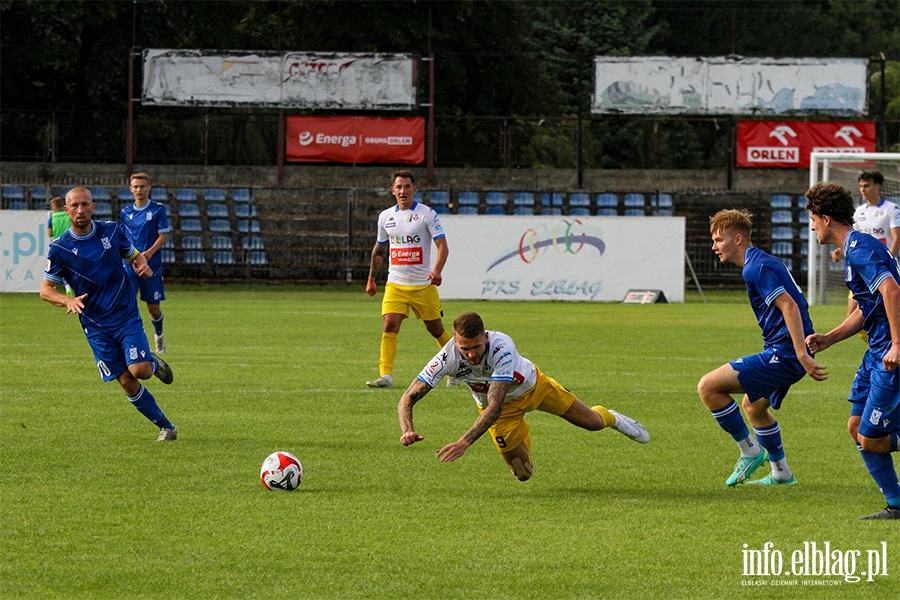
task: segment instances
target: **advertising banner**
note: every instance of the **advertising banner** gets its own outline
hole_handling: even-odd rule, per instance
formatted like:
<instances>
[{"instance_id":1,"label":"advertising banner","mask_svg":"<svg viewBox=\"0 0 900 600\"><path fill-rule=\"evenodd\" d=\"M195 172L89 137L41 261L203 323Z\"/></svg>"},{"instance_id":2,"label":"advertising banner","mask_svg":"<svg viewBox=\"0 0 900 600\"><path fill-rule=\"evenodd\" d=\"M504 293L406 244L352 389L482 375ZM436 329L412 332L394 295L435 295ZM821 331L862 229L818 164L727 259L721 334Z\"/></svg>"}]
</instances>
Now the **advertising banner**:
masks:
<instances>
[{"instance_id":1,"label":"advertising banner","mask_svg":"<svg viewBox=\"0 0 900 600\"><path fill-rule=\"evenodd\" d=\"M328 162L361 164L368 163L396 163L419 164L425 161L425 122L423 118L326 117L307 117L293 116L287 118L286 159L290 161Z\"/></svg>"},{"instance_id":2,"label":"advertising banner","mask_svg":"<svg viewBox=\"0 0 900 600\"><path fill-rule=\"evenodd\" d=\"M46 234L49 212L36 210L22 211L2 210L0 214L0 275L0 292L28 292L35 293L39 291L46 263L46 256L50 241Z\"/></svg>"},{"instance_id":3,"label":"advertising banner","mask_svg":"<svg viewBox=\"0 0 900 600\"><path fill-rule=\"evenodd\" d=\"M447 237L451 255L444 270L440 294L443 299L550 300L620 302L631 288L649 288L662 290L670 302L684 302L685 269L684 265L685 217L599 217L444 215L440 218Z\"/></svg>"},{"instance_id":4,"label":"advertising banner","mask_svg":"<svg viewBox=\"0 0 900 600\"><path fill-rule=\"evenodd\" d=\"M411 110L417 106L416 61L412 55L400 54L324 53L227 51L148 49L143 51L143 81L142 104L170 106L260 106L267 107L372 110Z\"/></svg>"},{"instance_id":5,"label":"advertising banner","mask_svg":"<svg viewBox=\"0 0 900 600\"><path fill-rule=\"evenodd\" d=\"M628 57L596 56L594 60L594 86L591 111L596 114L804 115L818 114L850 117L867 114L867 95L868 59L818 58L666 57Z\"/></svg>"},{"instance_id":6,"label":"advertising banner","mask_svg":"<svg viewBox=\"0 0 900 600\"><path fill-rule=\"evenodd\" d=\"M809 167L809 156L812 151L853 153L874 152L876 147L874 122L772 121L739 121L737 127L737 167L784 167L788 168Z\"/></svg>"}]
</instances>

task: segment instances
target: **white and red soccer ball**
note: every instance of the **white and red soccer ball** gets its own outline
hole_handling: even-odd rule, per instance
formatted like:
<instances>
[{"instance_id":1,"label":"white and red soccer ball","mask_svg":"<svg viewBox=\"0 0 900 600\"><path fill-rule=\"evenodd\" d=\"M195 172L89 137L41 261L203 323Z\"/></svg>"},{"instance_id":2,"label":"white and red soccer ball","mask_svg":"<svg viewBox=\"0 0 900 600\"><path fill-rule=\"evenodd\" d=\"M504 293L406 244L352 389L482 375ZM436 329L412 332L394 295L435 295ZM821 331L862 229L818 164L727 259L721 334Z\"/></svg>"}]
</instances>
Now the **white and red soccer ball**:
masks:
<instances>
[{"instance_id":1,"label":"white and red soccer ball","mask_svg":"<svg viewBox=\"0 0 900 600\"><path fill-rule=\"evenodd\" d=\"M260 473L262 483L268 490L281 490L290 491L296 489L302 481L303 471L300 461L293 455L287 452L278 451L271 454L264 460Z\"/></svg>"}]
</instances>

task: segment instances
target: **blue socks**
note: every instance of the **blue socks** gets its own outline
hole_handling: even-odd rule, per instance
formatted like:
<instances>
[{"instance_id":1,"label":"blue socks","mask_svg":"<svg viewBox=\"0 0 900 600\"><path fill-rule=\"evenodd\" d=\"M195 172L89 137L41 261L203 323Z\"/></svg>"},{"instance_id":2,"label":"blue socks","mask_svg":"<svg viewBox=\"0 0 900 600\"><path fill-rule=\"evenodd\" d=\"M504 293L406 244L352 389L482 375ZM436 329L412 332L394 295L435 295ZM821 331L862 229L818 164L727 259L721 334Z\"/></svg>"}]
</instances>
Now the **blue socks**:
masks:
<instances>
[{"instance_id":1,"label":"blue socks","mask_svg":"<svg viewBox=\"0 0 900 600\"><path fill-rule=\"evenodd\" d=\"M739 409L738 405L732 399L732 402L720 410L710 411L721 428L732 436L737 443L749 437L750 434Z\"/></svg>"},{"instance_id":2,"label":"blue socks","mask_svg":"<svg viewBox=\"0 0 900 600\"><path fill-rule=\"evenodd\" d=\"M174 429L173 425L165 416L161 410L152 394L142 384L137 394L133 397L127 396L128 399L138 411L159 428L167 428Z\"/></svg>"},{"instance_id":3,"label":"blue socks","mask_svg":"<svg viewBox=\"0 0 900 600\"><path fill-rule=\"evenodd\" d=\"M890 454L881 454L868 452L860 447L857 442L862 457L870 474L877 485L884 495L889 506L900 507L900 483Z\"/></svg>"},{"instance_id":4,"label":"blue socks","mask_svg":"<svg viewBox=\"0 0 900 600\"><path fill-rule=\"evenodd\" d=\"M770 462L775 462L784 459L785 454L780 433L780 428L777 422L768 427L758 429L754 428L757 440L761 446L767 450Z\"/></svg>"},{"instance_id":5,"label":"blue socks","mask_svg":"<svg viewBox=\"0 0 900 600\"><path fill-rule=\"evenodd\" d=\"M159 320L155 320L151 318L151 323L154 329L155 335L159 336L163 334L163 324L164 314L161 313Z\"/></svg>"}]
</instances>

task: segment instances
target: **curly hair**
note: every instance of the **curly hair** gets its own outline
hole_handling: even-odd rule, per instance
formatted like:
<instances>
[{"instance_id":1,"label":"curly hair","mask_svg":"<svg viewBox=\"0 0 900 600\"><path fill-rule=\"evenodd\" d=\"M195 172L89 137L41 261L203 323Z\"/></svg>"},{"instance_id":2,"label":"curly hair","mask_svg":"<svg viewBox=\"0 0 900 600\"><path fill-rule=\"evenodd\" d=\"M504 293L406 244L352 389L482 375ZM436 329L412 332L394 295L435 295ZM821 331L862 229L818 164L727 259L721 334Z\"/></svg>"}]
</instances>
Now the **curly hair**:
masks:
<instances>
[{"instance_id":1,"label":"curly hair","mask_svg":"<svg viewBox=\"0 0 900 600\"><path fill-rule=\"evenodd\" d=\"M809 212L819 217L829 216L837 222L853 227L854 222L853 218L855 210L851 193L838 183L828 182L819 182L806 192L807 203L806 207Z\"/></svg>"},{"instance_id":2,"label":"curly hair","mask_svg":"<svg viewBox=\"0 0 900 600\"><path fill-rule=\"evenodd\" d=\"M725 209L718 212L710 218L710 233L714 234L718 231L734 230L738 233L742 234L749 239L752 231L752 214L745 209Z\"/></svg>"}]
</instances>

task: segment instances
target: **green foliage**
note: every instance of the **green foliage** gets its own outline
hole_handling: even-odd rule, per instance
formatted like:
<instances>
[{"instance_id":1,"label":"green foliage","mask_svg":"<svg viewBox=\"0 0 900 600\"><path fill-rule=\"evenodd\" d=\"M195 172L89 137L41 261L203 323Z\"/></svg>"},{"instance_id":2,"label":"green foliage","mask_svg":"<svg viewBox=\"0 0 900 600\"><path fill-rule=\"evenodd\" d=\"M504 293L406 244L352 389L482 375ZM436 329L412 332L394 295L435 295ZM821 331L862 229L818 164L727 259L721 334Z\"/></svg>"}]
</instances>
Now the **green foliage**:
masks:
<instances>
[{"instance_id":1,"label":"green foliage","mask_svg":"<svg viewBox=\"0 0 900 600\"><path fill-rule=\"evenodd\" d=\"M900 596L895 524L856 521L884 504L845 431L848 389L864 345L854 337L818 356L832 374L823 384L806 379L793 387L779 417L788 458L800 484L789 489L725 488L738 449L698 400L695 385L702 375L732 358L760 350L759 331L743 293L709 292L711 302L644 306L583 303L444 302L446 322L461 311L476 309L490 327L512 334L522 352L589 403L599 403L640 419L651 431L651 443L640 447L613 431L586 432L546 413L530 415L536 473L527 484L513 479L488 439L479 440L456 463L439 463L434 451L462 434L478 414L466 391L438 387L416 406L416 424L425 441L408 448L400 446L395 405L404 388L437 349L418 321L410 320L402 327L393 390L366 390L362 383L377 374L380 305L357 285L344 288L233 286L168 288L166 334L175 380L170 387L151 379L146 384L181 431L178 442L156 444L156 430L128 405L116 383L102 384L76 318L27 294L1 296L0 479L0 596L7 598L441 598L823 598L888 598ZM889 576L853 584L834 577L800 577L841 583L839 590L800 585L789 588L747 587L744 580L773 582L775 578L742 576L744 544L760 550L767 541L786 554L811 541L845 551L878 548L882 539L888 543ZM262 458L278 449L294 452L304 464L305 480L295 493L268 492L257 479ZM841 306L814 307L813 320L822 331L844 319Z\"/></svg>"}]
</instances>

